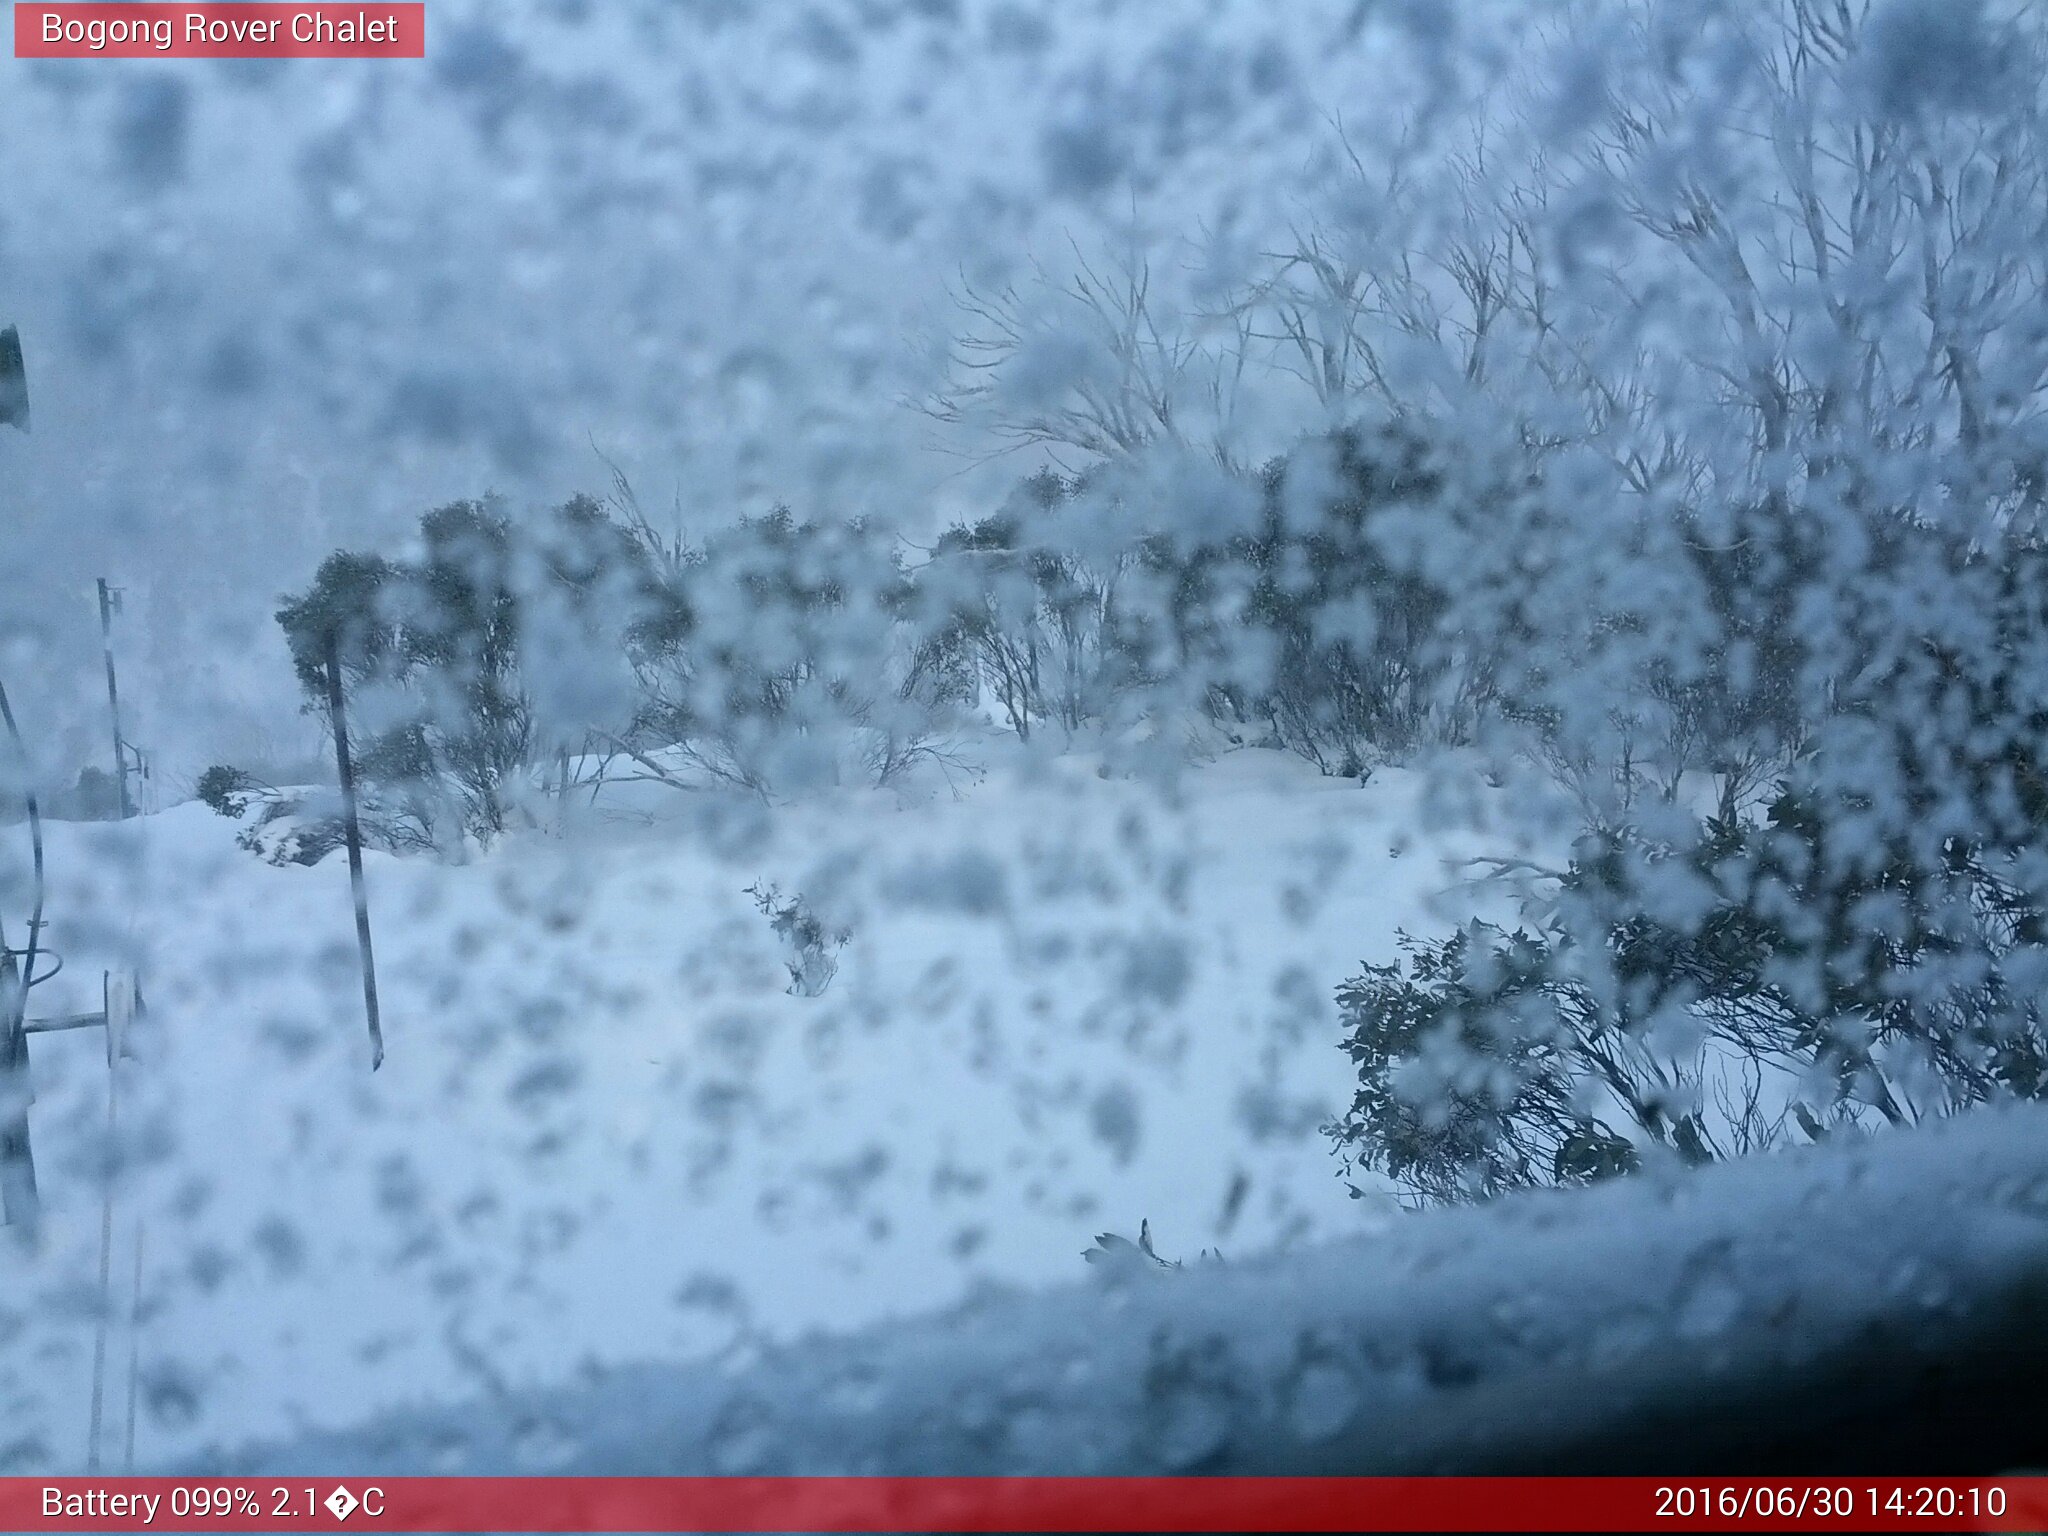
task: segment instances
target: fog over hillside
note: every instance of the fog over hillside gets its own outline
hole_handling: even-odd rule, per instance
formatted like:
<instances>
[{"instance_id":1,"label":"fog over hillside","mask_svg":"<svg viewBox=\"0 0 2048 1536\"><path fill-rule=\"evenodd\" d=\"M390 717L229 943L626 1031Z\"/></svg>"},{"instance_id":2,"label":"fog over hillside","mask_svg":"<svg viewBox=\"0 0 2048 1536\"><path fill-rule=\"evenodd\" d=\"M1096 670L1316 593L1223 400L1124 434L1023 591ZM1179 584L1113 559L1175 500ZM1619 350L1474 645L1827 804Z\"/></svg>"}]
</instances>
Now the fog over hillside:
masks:
<instances>
[{"instance_id":1,"label":"fog over hillside","mask_svg":"<svg viewBox=\"0 0 2048 1536\"><path fill-rule=\"evenodd\" d=\"M1336 148L1329 122L1392 123L1513 46L1499 6L1430 20L1354 3L1195 6L467 4L436 4L430 58L382 68L351 61L43 61L14 64L0 107L0 272L37 366L37 432L8 456L4 576L16 638L91 663L93 577L113 573L135 602L138 736L196 773L216 729L245 742L279 700L272 601L337 542L399 536L421 507L494 488L525 504L609 487L603 452L701 529L781 500L887 516L921 532L1034 465L978 469L986 442L900 408L928 390L953 318L947 284L1004 285L1041 263L1137 249L1177 303L1219 293L1308 206ZM99 733L67 718L71 772ZM37 699L47 718L71 714L62 688Z\"/></svg>"}]
</instances>

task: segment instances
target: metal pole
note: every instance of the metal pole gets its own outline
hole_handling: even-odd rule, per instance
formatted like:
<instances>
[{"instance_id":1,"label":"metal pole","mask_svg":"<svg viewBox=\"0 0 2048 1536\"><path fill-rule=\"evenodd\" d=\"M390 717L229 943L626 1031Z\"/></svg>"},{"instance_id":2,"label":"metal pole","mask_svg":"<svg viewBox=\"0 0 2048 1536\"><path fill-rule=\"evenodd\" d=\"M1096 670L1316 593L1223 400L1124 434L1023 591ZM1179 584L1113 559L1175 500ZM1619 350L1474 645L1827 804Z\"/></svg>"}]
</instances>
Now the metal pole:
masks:
<instances>
[{"instance_id":1,"label":"metal pole","mask_svg":"<svg viewBox=\"0 0 2048 1536\"><path fill-rule=\"evenodd\" d=\"M44 897L44 856L40 812L33 786L33 770L3 683L0 683L0 721L12 743L22 776L22 790L31 835L33 897L21 964L0 934L0 1218L33 1231L40 1214L28 1114L33 1097L26 1029L27 994L34 981Z\"/></svg>"},{"instance_id":2,"label":"metal pole","mask_svg":"<svg viewBox=\"0 0 2048 1536\"><path fill-rule=\"evenodd\" d=\"M27 1114L32 1100L27 1038L23 1025L25 994L14 953L0 940L0 1212L6 1224L34 1230L39 1214L39 1197Z\"/></svg>"},{"instance_id":3,"label":"metal pole","mask_svg":"<svg viewBox=\"0 0 2048 1536\"><path fill-rule=\"evenodd\" d=\"M145 1229L143 1222L139 1219L136 1226L133 1282L129 1312L130 1346L128 1369L124 1447L124 1472L130 1475L134 1472L142 1318L141 1297L143 1273Z\"/></svg>"},{"instance_id":4,"label":"metal pole","mask_svg":"<svg viewBox=\"0 0 2048 1536\"><path fill-rule=\"evenodd\" d=\"M96 1318L92 1363L87 1472L96 1475L100 1469L105 1376L109 1333L112 1325L111 1277L115 1192L118 1163L118 1065L110 1060L106 1123L107 1129L107 1162L103 1192L98 1275L99 1310Z\"/></svg>"},{"instance_id":5,"label":"metal pole","mask_svg":"<svg viewBox=\"0 0 2048 1536\"><path fill-rule=\"evenodd\" d=\"M107 691L109 703L121 819L128 819L135 814L128 786L126 754L120 724L115 665L111 634L112 601L107 579L101 576L97 581L98 598Z\"/></svg>"},{"instance_id":6,"label":"metal pole","mask_svg":"<svg viewBox=\"0 0 2048 1536\"><path fill-rule=\"evenodd\" d=\"M327 637L326 658L328 700L343 810L345 835L357 932L367 1021L373 1051L372 1070L381 1067L384 1051L381 1029L354 775L348 746L339 651L336 636Z\"/></svg>"},{"instance_id":7,"label":"metal pole","mask_svg":"<svg viewBox=\"0 0 2048 1536\"><path fill-rule=\"evenodd\" d=\"M39 812L34 791L34 773L3 687L0 683L0 715L19 762L32 843L34 892L24 963L18 970L14 954L0 934L0 1220L33 1231L39 1215L39 1201L29 1132L28 1109L33 1097L25 1026L28 988L33 984L43 898L43 853ZM18 332L12 325L0 331L0 420L28 432L30 419L26 374Z\"/></svg>"}]
</instances>

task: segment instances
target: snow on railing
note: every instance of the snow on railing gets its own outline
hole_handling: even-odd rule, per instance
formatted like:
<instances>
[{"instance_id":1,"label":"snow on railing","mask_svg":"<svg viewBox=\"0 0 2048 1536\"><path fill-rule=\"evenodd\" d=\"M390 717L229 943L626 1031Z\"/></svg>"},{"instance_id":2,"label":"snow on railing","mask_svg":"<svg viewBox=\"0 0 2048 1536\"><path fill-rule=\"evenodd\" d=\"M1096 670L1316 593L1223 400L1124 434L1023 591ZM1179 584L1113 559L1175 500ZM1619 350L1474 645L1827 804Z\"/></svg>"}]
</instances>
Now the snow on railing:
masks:
<instances>
[{"instance_id":1,"label":"snow on railing","mask_svg":"<svg viewBox=\"0 0 2048 1536\"><path fill-rule=\"evenodd\" d=\"M944 1316L785 1347L736 1372L707 1366L634 1367L578 1389L397 1416L349 1433L219 1457L233 1472L530 1473L1344 1474L1547 1471L1978 1472L2048 1464L2048 1107L2014 1105L1910 1131L1684 1174L1506 1199L1481 1209L1397 1218L1376 1234L1263 1260L1082 1283L1056 1292L997 1297Z\"/></svg>"}]
</instances>

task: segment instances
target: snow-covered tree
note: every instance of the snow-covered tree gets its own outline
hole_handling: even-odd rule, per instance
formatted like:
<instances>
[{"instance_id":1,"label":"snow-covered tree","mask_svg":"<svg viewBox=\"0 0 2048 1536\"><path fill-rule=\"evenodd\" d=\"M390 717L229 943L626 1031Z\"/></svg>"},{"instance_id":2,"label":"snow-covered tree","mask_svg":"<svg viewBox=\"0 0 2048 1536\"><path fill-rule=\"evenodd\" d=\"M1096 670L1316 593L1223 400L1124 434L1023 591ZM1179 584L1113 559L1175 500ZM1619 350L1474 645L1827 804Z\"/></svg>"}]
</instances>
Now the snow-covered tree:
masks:
<instances>
[{"instance_id":1,"label":"snow-covered tree","mask_svg":"<svg viewBox=\"0 0 2048 1536\"><path fill-rule=\"evenodd\" d=\"M1370 970L1345 992L1367 1090L1343 1134L1383 1165L1422 1158L1439 1193L1619 1167L1660 1142L1694 1158L1848 1121L1916 1119L1991 1098L2040 1093L2048 867L2041 808L2048 617L2034 598L2042 537L2042 385L2048 376L2043 123L2033 85L2044 39L2036 10L1790 2L1714 14L1696 35L1656 8L1623 10L1572 89L1591 102L1510 176L1496 211L1533 260L1493 361L1465 399L1509 424L1528 469L1518 495L1439 498L1429 565L1457 569L1455 623L1514 638L1498 674L1509 717L1579 794L1591 839L1527 908L1534 935L1468 934L1418 950L1410 973ZM1401 1151L1392 1102L1435 1144Z\"/></svg>"}]
</instances>

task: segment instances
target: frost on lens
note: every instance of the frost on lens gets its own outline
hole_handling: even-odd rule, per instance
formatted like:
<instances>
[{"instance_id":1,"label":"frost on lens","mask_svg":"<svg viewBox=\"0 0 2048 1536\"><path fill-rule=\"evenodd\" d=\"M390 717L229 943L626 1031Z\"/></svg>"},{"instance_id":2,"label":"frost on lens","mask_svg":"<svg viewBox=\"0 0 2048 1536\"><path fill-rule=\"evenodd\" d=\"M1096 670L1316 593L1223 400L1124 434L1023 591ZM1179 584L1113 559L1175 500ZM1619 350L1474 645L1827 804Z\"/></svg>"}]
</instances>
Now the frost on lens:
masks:
<instances>
[{"instance_id":1,"label":"frost on lens","mask_svg":"<svg viewBox=\"0 0 2048 1536\"><path fill-rule=\"evenodd\" d=\"M1754 1335L1786 1214L1887 1154L1932 1180L2048 1089L2048 609L2048 265L2043 14L2030 5L1933 0L1100 6L828 0L810 6L437 2L425 60L12 60L0 106L0 1192L0 1472L151 1471L381 1434L394 1467L788 1468L803 1413L844 1415L819 1443L870 1471L983 1470L1270 1470L1399 1438L1385 1403L1464 1391L1512 1358L1617 1370L1662 1342L1731 1360ZM1674 1222L1658 1303L1519 1286L1515 1245L1561 1210L1594 1248L1637 1220ZM1864 1301L1945 1313L1968 1279L1891 1227ZM688 1424L661 1465L628 1457L638 1392ZM1460 1325L1412 1275L1458 1254ZM1810 1175L1715 1167L1819 1145Z\"/></svg>"}]
</instances>

